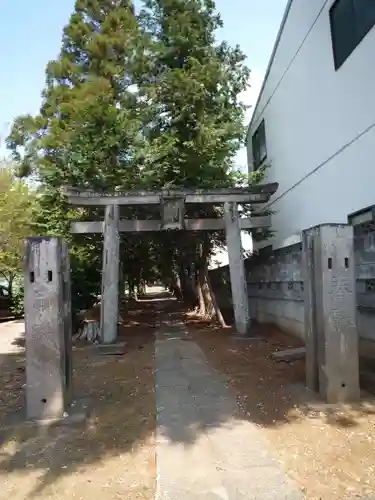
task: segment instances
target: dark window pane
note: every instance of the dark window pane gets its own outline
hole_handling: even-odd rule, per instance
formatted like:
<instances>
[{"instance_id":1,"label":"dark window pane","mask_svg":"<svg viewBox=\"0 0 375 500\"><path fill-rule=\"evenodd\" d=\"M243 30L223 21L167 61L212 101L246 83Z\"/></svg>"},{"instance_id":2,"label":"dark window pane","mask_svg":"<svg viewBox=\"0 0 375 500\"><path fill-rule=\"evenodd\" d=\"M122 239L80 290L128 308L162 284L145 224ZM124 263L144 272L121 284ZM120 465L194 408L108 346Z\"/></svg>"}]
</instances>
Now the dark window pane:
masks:
<instances>
[{"instance_id":1,"label":"dark window pane","mask_svg":"<svg viewBox=\"0 0 375 500\"><path fill-rule=\"evenodd\" d=\"M354 6L354 10L356 22L357 29L358 43L368 32L375 24L375 0L353 0Z\"/></svg>"},{"instance_id":2,"label":"dark window pane","mask_svg":"<svg viewBox=\"0 0 375 500\"><path fill-rule=\"evenodd\" d=\"M353 51L372 27L375 25L375 0L337 0L332 7L330 11L330 16L333 48L335 64L337 70Z\"/></svg>"},{"instance_id":3,"label":"dark window pane","mask_svg":"<svg viewBox=\"0 0 375 500\"><path fill-rule=\"evenodd\" d=\"M254 169L260 166L260 165L265 159L267 155L266 145L265 130L265 125L263 120L254 134L252 138L253 156Z\"/></svg>"},{"instance_id":4,"label":"dark window pane","mask_svg":"<svg viewBox=\"0 0 375 500\"><path fill-rule=\"evenodd\" d=\"M330 16L332 37L335 65L336 69L340 67L354 49L357 44L357 37L353 4L353 0L338 0L331 9Z\"/></svg>"}]
</instances>

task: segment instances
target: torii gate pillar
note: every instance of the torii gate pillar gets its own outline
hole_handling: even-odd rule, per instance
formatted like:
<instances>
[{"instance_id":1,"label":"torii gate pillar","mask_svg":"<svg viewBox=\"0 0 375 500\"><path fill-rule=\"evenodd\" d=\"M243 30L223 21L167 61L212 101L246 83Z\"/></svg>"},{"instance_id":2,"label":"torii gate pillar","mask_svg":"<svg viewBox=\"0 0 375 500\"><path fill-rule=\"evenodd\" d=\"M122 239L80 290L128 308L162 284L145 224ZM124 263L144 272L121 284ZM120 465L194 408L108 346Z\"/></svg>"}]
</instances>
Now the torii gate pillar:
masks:
<instances>
[{"instance_id":1,"label":"torii gate pillar","mask_svg":"<svg viewBox=\"0 0 375 500\"><path fill-rule=\"evenodd\" d=\"M103 252L102 285L101 304L101 320L100 324L101 336L101 343L106 344L111 344L116 343L118 326L119 292L119 205L107 205L105 209Z\"/></svg>"},{"instance_id":2,"label":"torii gate pillar","mask_svg":"<svg viewBox=\"0 0 375 500\"><path fill-rule=\"evenodd\" d=\"M233 202L228 202L224 204L224 214L226 235L228 252L231 288L236 330L242 335L248 335L250 328L250 319L247 286L242 245L237 203Z\"/></svg>"}]
</instances>

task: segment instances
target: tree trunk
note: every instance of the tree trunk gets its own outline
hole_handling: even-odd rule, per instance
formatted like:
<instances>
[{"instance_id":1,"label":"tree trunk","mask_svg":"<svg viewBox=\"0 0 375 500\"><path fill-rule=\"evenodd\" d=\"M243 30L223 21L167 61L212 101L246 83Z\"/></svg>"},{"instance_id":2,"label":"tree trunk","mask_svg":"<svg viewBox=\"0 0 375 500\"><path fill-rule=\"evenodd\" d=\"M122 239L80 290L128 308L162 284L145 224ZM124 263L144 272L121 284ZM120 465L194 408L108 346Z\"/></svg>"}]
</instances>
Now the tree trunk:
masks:
<instances>
[{"instance_id":1,"label":"tree trunk","mask_svg":"<svg viewBox=\"0 0 375 500\"><path fill-rule=\"evenodd\" d=\"M205 264L203 268L199 272L200 282L204 300L206 317L211 320L213 318L214 314L214 308L212 298L208 284L207 280L208 274L207 264Z\"/></svg>"},{"instance_id":2,"label":"tree trunk","mask_svg":"<svg viewBox=\"0 0 375 500\"><path fill-rule=\"evenodd\" d=\"M176 298L178 301L182 301L183 299L183 295L182 293L180 280L178 276L176 277L174 277L172 283L172 287L173 293Z\"/></svg>"},{"instance_id":3,"label":"tree trunk","mask_svg":"<svg viewBox=\"0 0 375 500\"><path fill-rule=\"evenodd\" d=\"M8 291L10 299L11 300L12 300L13 294L13 284L15 276L13 275L11 275L8 280Z\"/></svg>"},{"instance_id":4,"label":"tree trunk","mask_svg":"<svg viewBox=\"0 0 375 500\"><path fill-rule=\"evenodd\" d=\"M83 326L77 333L73 335L73 341L82 340L92 343L100 343L100 331L99 322L95 320L89 320L83 322Z\"/></svg>"},{"instance_id":5,"label":"tree trunk","mask_svg":"<svg viewBox=\"0 0 375 500\"><path fill-rule=\"evenodd\" d=\"M211 320L215 317L219 323L223 328L227 326L221 311L216 300L215 294L212 288L209 277L208 268L208 263L209 247L206 241L200 248L200 253L201 257L199 269L200 283L200 288L201 288L205 303L205 312L207 317Z\"/></svg>"},{"instance_id":6,"label":"tree trunk","mask_svg":"<svg viewBox=\"0 0 375 500\"><path fill-rule=\"evenodd\" d=\"M141 280L137 287L137 293L138 297L144 296L146 292L146 288L145 284L143 280Z\"/></svg>"},{"instance_id":7,"label":"tree trunk","mask_svg":"<svg viewBox=\"0 0 375 500\"><path fill-rule=\"evenodd\" d=\"M196 292L198 301L197 312L200 316L205 316L206 312L206 308L204 298L201 281L201 274L197 269L196 274Z\"/></svg>"},{"instance_id":8,"label":"tree trunk","mask_svg":"<svg viewBox=\"0 0 375 500\"><path fill-rule=\"evenodd\" d=\"M206 279L207 281L207 285L209 289L211 297L214 310L214 315L222 328L226 328L228 327L223 316L220 308L219 307L217 302L215 293L212 287L210 278L208 272L207 273Z\"/></svg>"},{"instance_id":9,"label":"tree trunk","mask_svg":"<svg viewBox=\"0 0 375 500\"><path fill-rule=\"evenodd\" d=\"M189 306L191 310L194 310L198 305L198 299L195 281L195 274L193 273L189 273L191 274L187 277L189 290L190 290L190 294L191 298Z\"/></svg>"},{"instance_id":10,"label":"tree trunk","mask_svg":"<svg viewBox=\"0 0 375 500\"><path fill-rule=\"evenodd\" d=\"M180 276L181 289L184 303L189 309L194 309L195 305L196 307L197 300L194 283L189 275L183 270L183 266L181 265L179 276Z\"/></svg>"},{"instance_id":11,"label":"tree trunk","mask_svg":"<svg viewBox=\"0 0 375 500\"><path fill-rule=\"evenodd\" d=\"M129 295L129 299L134 300L136 299L136 295L135 284L133 279L129 277L128 279Z\"/></svg>"},{"instance_id":12,"label":"tree trunk","mask_svg":"<svg viewBox=\"0 0 375 500\"><path fill-rule=\"evenodd\" d=\"M182 266L180 266L179 273L179 280L181 288L181 292L184 303L187 303L188 295L188 293L186 279Z\"/></svg>"}]
</instances>

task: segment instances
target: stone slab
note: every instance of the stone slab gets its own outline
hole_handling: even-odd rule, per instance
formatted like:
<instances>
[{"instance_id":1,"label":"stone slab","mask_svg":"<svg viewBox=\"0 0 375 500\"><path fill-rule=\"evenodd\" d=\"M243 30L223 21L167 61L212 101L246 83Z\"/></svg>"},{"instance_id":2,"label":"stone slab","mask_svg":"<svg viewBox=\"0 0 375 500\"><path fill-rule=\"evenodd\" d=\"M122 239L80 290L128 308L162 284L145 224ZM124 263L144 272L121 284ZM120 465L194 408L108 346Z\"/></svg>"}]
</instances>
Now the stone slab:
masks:
<instances>
[{"instance_id":1,"label":"stone slab","mask_svg":"<svg viewBox=\"0 0 375 500\"><path fill-rule=\"evenodd\" d=\"M181 337L185 335L184 326L177 322L170 338L171 325L168 326L168 334L164 336L162 327L158 333L155 349L157 422L156 443L157 483L156 500L213 500L217 499L232 500L275 500L302 500L302 495L294 484L287 476L273 456L270 448L259 428L253 423L240 417L235 396L216 371L209 366L203 353L194 342L181 342ZM160 375L163 380L168 373L169 385L157 384ZM185 381L184 385L178 384L181 379Z\"/></svg>"},{"instance_id":2,"label":"stone slab","mask_svg":"<svg viewBox=\"0 0 375 500\"><path fill-rule=\"evenodd\" d=\"M118 343L108 344L94 344L90 346L89 347L91 353L95 355L122 355L126 354L126 350L127 342L116 342Z\"/></svg>"},{"instance_id":3,"label":"stone slab","mask_svg":"<svg viewBox=\"0 0 375 500\"><path fill-rule=\"evenodd\" d=\"M233 335L233 340L238 341L252 342L255 341L265 341L266 339L262 336L260 335L256 335L250 334L248 335Z\"/></svg>"},{"instance_id":4,"label":"stone slab","mask_svg":"<svg viewBox=\"0 0 375 500\"><path fill-rule=\"evenodd\" d=\"M291 361L304 359L306 356L306 348L304 347L300 347L298 348L288 349L280 351L273 352L271 355L271 358L279 362L289 362Z\"/></svg>"}]
</instances>

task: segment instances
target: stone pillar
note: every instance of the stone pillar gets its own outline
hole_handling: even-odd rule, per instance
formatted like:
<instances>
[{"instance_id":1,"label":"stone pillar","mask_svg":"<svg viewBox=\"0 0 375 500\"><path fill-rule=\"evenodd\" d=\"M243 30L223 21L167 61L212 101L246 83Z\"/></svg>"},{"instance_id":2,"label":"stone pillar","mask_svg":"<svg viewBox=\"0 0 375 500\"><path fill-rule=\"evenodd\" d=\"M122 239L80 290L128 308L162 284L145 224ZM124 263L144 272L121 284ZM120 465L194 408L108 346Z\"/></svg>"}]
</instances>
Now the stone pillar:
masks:
<instances>
[{"instance_id":1,"label":"stone pillar","mask_svg":"<svg viewBox=\"0 0 375 500\"><path fill-rule=\"evenodd\" d=\"M72 382L72 337L73 333L72 320L71 280L69 252L66 244L62 244L62 298L64 310L64 341L65 345L64 354L64 364L63 368L65 375L65 401L69 404L73 401L72 393L73 389Z\"/></svg>"},{"instance_id":2,"label":"stone pillar","mask_svg":"<svg viewBox=\"0 0 375 500\"><path fill-rule=\"evenodd\" d=\"M356 284L353 242L353 228L345 224L325 224L303 232L303 249L305 265L305 282L306 360L307 364L306 377L308 386L315 391L318 385L321 394L328 403L347 402L357 401L360 397L359 374L358 334L356 324Z\"/></svg>"},{"instance_id":3,"label":"stone pillar","mask_svg":"<svg viewBox=\"0 0 375 500\"><path fill-rule=\"evenodd\" d=\"M235 319L235 325L238 332L243 335L249 334L250 324L249 306L244 262L240 228L239 223L239 217L237 203L231 202L224 203L224 218L225 222L230 274L232 297Z\"/></svg>"},{"instance_id":4,"label":"stone pillar","mask_svg":"<svg viewBox=\"0 0 375 500\"><path fill-rule=\"evenodd\" d=\"M25 268L25 326L26 348L26 404L27 418L35 420L54 419L62 418L71 398L71 326L70 306L68 302L70 298L67 250L61 240L54 238L35 238L27 239L26 245Z\"/></svg>"},{"instance_id":5,"label":"stone pillar","mask_svg":"<svg viewBox=\"0 0 375 500\"><path fill-rule=\"evenodd\" d=\"M314 236L320 231L316 228L313 228L303 231L302 238L302 257L304 288L304 309L306 356L306 384L308 388L314 392L319 392L319 377L318 362L316 316L316 307L315 274L313 268L316 259L314 253Z\"/></svg>"},{"instance_id":6,"label":"stone pillar","mask_svg":"<svg viewBox=\"0 0 375 500\"><path fill-rule=\"evenodd\" d=\"M115 205L108 205L105 209L103 252L102 288L101 303L101 342L104 344L111 344L115 342L117 338L118 320L119 282L119 206Z\"/></svg>"}]
</instances>

